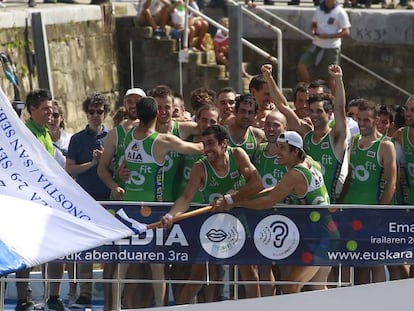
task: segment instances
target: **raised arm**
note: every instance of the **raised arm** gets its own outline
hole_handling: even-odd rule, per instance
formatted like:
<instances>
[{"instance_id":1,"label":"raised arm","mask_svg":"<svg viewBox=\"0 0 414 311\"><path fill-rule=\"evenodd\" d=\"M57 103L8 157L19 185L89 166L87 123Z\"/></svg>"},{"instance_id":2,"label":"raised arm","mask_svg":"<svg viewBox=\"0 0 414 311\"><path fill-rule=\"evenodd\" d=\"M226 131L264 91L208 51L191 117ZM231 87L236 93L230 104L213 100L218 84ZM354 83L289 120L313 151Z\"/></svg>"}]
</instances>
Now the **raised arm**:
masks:
<instances>
[{"instance_id":1,"label":"raised arm","mask_svg":"<svg viewBox=\"0 0 414 311\"><path fill-rule=\"evenodd\" d=\"M343 82L343 73L341 68L339 65L335 65L331 64L328 68L329 75L335 80L335 91L333 111L334 112L335 124L332 130L333 136L333 140L336 154L338 158L342 157L345 151L346 145L347 134L348 132L346 122L346 116L345 105L346 101L345 96L345 90Z\"/></svg>"},{"instance_id":2,"label":"raised arm","mask_svg":"<svg viewBox=\"0 0 414 311\"><path fill-rule=\"evenodd\" d=\"M279 111L286 116L289 129L296 131L303 136L309 131L313 130L311 126L299 118L294 111L289 105L287 100L277 85L272 75L272 65L268 64L264 64L261 68L262 73L268 84L269 89L271 98Z\"/></svg>"}]
</instances>

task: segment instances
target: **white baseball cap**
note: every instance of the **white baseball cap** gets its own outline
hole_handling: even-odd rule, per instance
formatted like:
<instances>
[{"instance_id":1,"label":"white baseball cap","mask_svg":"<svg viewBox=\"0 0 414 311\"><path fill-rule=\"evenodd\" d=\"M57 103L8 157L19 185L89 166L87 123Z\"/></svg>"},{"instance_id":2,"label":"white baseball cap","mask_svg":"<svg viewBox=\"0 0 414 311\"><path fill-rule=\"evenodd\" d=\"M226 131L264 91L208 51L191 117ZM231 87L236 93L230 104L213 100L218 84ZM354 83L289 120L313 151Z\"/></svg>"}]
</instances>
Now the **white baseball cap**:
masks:
<instances>
[{"instance_id":1,"label":"white baseball cap","mask_svg":"<svg viewBox=\"0 0 414 311\"><path fill-rule=\"evenodd\" d=\"M125 98L126 97L133 94L140 95L138 96L145 97L146 95L146 94L143 89L139 88L131 88L130 90L129 88L125 94Z\"/></svg>"},{"instance_id":2,"label":"white baseball cap","mask_svg":"<svg viewBox=\"0 0 414 311\"><path fill-rule=\"evenodd\" d=\"M293 131L284 131L286 132L282 132L277 139L277 142L287 143L288 144L295 147L300 149L303 150L303 142L302 138L297 132Z\"/></svg>"}]
</instances>

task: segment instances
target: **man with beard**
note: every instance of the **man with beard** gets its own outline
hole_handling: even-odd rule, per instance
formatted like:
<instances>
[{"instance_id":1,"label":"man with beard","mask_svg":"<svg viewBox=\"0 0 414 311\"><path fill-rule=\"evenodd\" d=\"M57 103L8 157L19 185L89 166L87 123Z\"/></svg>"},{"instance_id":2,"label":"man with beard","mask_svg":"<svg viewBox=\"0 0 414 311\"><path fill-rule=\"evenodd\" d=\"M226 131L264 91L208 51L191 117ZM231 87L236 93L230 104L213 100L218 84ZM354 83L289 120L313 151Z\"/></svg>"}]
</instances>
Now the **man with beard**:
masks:
<instances>
[{"instance_id":1,"label":"man with beard","mask_svg":"<svg viewBox=\"0 0 414 311\"><path fill-rule=\"evenodd\" d=\"M329 198L318 163L307 157L303 149L303 142L301 137L297 132L291 131L287 131L280 134L277 140L277 152L278 164L287 166L287 171L280 180L267 195L252 199L248 199L237 197L231 194L231 199L226 198L216 200L214 206L214 211L219 212L227 211L235 206L244 207L259 210L272 208L276 204L284 200L289 197L300 204L311 205L311 204L324 205L330 205ZM297 293L302 290L304 282L315 281L320 271L324 267L314 266L291 266L285 280L293 284L283 285L282 288L284 294L293 293ZM329 214L324 213L324 223L328 223Z\"/></svg>"},{"instance_id":2,"label":"man with beard","mask_svg":"<svg viewBox=\"0 0 414 311\"><path fill-rule=\"evenodd\" d=\"M267 142L261 143L254 155L252 161L257 169L262 180L262 184L265 189L276 185L287 171L286 166L279 164L276 154L277 154L277 139L280 133L287 130L287 122L285 116L278 111L274 110L267 115L264 124L264 131L266 136ZM259 279L262 281L275 281L275 277L280 277L280 272L277 266L273 265L274 266L258 266ZM275 295L275 286L271 285L261 285L260 289L262 297Z\"/></svg>"},{"instance_id":3,"label":"man with beard","mask_svg":"<svg viewBox=\"0 0 414 311\"><path fill-rule=\"evenodd\" d=\"M396 163L396 154L394 144L377 130L377 126L379 111L379 106L372 102L365 100L360 100L358 108L358 122L360 133L354 137L350 150L350 173L344 186L344 204L363 204L367 205L386 204L390 204L393 199L396 187L396 178L397 174ZM384 266L373 266L356 268L356 284L364 284L385 281L385 275Z\"/></svg>"},{"instance_id":4,"label":"man with beard","mask_svg":"<svg viewBox=\"0 0 414 311\"><path fill-rule=\"evenodd\" d=\"M253 122L258 110L258 105L255 98L249 94L244 94L236 97L235 110L235 118L233 123L228 128L230 138L229 141L229 145L233 147L239 147L245 150L249 157L252 158L254 153L261 142L264 140L265 136L263 130L252 126Z\"/></svg>"},{"instance_id":5,"label":"man with beard","mask_svg":"<svg viewBox=\"0 0 414 311\"><path fill-rule=\"evenodd\" d=\"M275 101L276 107L286 116L288 123L288 128L296 131L303 136L304 144L304 151L320 164L326 186L332 203L336 201L336 187L341 172L342 164L346 148L347 131L345 109L345 93L342 78L342 69L337 65L331 65L329 68L329 73L336 82L335 97L334 101L328 94L315 94L309 97L309 104L310 114L314 129L311 128L308 123L299 118L290 107L274 81L271 72L271 65L263 65L262 70L264 75L269 82L270 90L272 95L276 96ZM329 125L330 117L333 111L335 119L335 123L332 129Z\"/></svg>"},{"instance_id":6,"label":"man with beard","mask_svg":"<svg viewBox=\"0 0 414 311\"><path fill-rule=\"evenodd\" d=\"M262 188L259 174L256 169L250 161L248 156L244 150L240 148L233 148L228 146L229 136L225 128L219 125L214 125L207 128L202 134L202 140L204 147L204 157L193 165L188 183L186 189L167 214L163 216L161 220L164 227L171 227L173 219L172 217L180 213L187 211L194 197L199 190L202 194L204 204L212 204L217 198L230 196L235 199L240 199L249 197L258 193ZM183 304L191 302L201 287L201 284L186 284L179 299L175 304ZM258 281L258 277L256 271L252 270L250 266L240 266L240 272L244 281ZM260 292L258 284L246 285L246 294L247 298L260 297Z\"/></svg>"},{"instance_id":7,"label":"man with beard","mask_svg":"<svg viewBox=\"0 0 414 311\"><path fill-rule=\"evenodd\" d=\"M107 133L104 144L104 150L98 165L98 175L103 181L114 178L117 187L111 188L111 198L115 200L122 200L124 184L123 180L119 178L117 172L123 163L124 159L124 141L126 133L134 126L138 125L136 106L137 101L146 95L144 91L140 88L130 88L125 94L123 104L127 118L114 128ZM134 267L127 264L119 264L120 271L116 270L116 264L105 264L103 274L103 278L123 278L127 271L128 267L132 269ZM114 300L111 289L115 289L116 284L104 283L104 308L109 310L117 308L115 298ZM124 300L129 300L132 293L128 290L129 286L126 284L124 294ZM112 166L115 171L113 175Z\"/></svg>"}]
</instances>

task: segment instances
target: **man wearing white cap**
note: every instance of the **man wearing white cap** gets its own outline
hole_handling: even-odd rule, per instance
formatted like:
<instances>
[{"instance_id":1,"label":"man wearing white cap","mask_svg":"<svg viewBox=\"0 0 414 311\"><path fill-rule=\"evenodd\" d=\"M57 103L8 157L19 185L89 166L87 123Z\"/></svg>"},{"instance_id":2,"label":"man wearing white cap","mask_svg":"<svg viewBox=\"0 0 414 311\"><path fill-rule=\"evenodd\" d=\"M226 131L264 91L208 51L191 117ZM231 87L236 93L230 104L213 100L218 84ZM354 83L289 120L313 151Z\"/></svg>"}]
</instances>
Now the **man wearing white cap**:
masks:
<instances>
[{"instance_id":1,"label":"man wearing white cap","mask_svg":"<svg viewBox=\"0 0 414 311\"><path fill-rule=\"evenodd\" d=\"M125 107L127 119L123 121L117 126L108 132L104 144L104 151L100 159L98 166L98 175L103 181L114 178L118 186L120 186L111 190L111 197L115 200L122 200L122 195L119 191L119 187L121 187L123 188L123 181L117 177L119 175L114 173L111 168L114 161L115 165L114 169L115 171L120 167L124 160L124 149L123 144L125 136L129 129L139 124L137 117L136 104L141 98L146 96L146 93L140 88L131 88L125 93L123 105ZM109 310L117 308L111 304L113 304L111 291L112 285L111 283L104 283L104 309ZM104 278L112 278L115 272L116 264L105 264L104 273ZM120 265L122 270L121 274L125 275L128 265Z\"/></svg>"},{"instance_id":2,"label":"man wearing white cap","mask_svg":"<svg viewBox=\"0 0 414 311\"><path fill-rule=\"evenodd\" d=\"M214 211L227 211L234 206L240 206L259 210L272 208L276 203L280 202L289 196L296 204L315 205L326 205L330 204L329 197L320 168L319 164L311 158L307 156L303 149L303 141L301 136L295 131L285 131L278 136L277 141L278 150L276 154L278 159L278 163L282 165L286 165L288 170L276 186L275 185L268 195L244 201L237 201L234 196L231 200L218 199L215 204ZM304 282L315 281L319 276L321 267L317 266L292 266L287 274L286 281L298 282L282 286L283 294L301 292ZM324 216L324 223L330 216ZM229 204L232 200L234 204Z\"/></svg>"}]
</instances>

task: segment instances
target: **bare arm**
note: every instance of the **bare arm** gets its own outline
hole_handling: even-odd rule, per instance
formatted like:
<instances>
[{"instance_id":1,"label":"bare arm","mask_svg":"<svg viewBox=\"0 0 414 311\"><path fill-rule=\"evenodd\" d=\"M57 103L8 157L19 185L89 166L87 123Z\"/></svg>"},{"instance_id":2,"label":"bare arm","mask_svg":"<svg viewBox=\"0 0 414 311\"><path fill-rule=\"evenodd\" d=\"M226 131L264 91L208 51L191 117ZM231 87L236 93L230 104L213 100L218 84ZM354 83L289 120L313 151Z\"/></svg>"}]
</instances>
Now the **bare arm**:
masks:
<instances>
[{"instance_id":1,"label":"bare arm","mask_svg":"<svg viewBox=\"0 0 414 311\"><path fill-rule=\"evenodd\" d=\"M205 173L202 162L196 162L193 166L190 174L189 181L183 193L176 201L168 213L168 215L164 215L161 220L163 227L170 227L172 224L172 216L183 213L187 211L195 195L199 188L203 185L205 177Z\"/></svg>"},{"instance_id":2,"label":"bare arm","mask_svg":"<svg viewBox=\"0 0 414 311\"><path fill-rule=\"evenodd\" d=\"M329 73L335 80L335 92L333 112L334 112L335 124L332 130L335 153L338 158L343 157L345 151L346 145L347 132L346 117L345 105L346 101L345 96L345 90L343 82L343 75L341 67L338 65L331 65L327 68Z\"/></svg>"},{"instance_id":3,"label":"bare arm","mask_svg":"<svg viewBox=\"0 0 414 311\"><path fill-rule=\"evenodd\" d=\"M261 68L262 73L268 84L271 98L279 111L286 116L289 129L296 131L303 136L313 129L308 124L300 119L289 105L286 98L278 87L272 76L272 65L268 64L264 64Z\"/></svg>"},{"instance_id":4,"label":"bare arm","mask_svg":"<svg viewBox=\"0 0 414 311\"><path fill-rule=\"evenodd\" d=\"M98 175L103 182L110 188L113 196L118 200L122 200L124 192L124 190L114 181L112 173L110 169L113 158L116 152L116 130L112 129L105 138L104 147L104 151L101 157L99 162L97 171Z\"/></svg>"},{"instance_id":5,"label":"bare arm","mask_svg":"<svg viewBox=\"0 0 414 311\"><path fill-rule=\"evenodd\" d=\"M156 160L159 163L163 162L167 153L171 151L177 152L181 154L190 154L188 155L197 154L203 154L203 143L195 143L187 142L171 134L160 134L154 147L154 151L153 153Z\"/></svg>"},{"instance_id":6,"label":"bare arm","mask_svg":"<svg viewBox=\"0 0 414 311\"><path fill-rule=\"evenodd\" d=\"M244 207L252 209L257 209L259 210L272 208L277 202L280 202L287 197L290 193L294 191L296 185L304 182L304 178L295 170L289 170L283 177L277 185L272 189L268 195L261 197L256 198L249 200L243 200L235 203L235 205Z\"/></svg>"},{"instance_id":7,"label":"bare arm","mask_svg":"<svg viewBox=\"0 0 414 311\"><path fill-rule=\"evenodd\" d=\"M179 123L179 127L180 135L183 140L185 140L192 135L195 136L201 135L200 130L196 122L188 121L186 122L181 122Z\"/></svg>"},{"instance_id":8,"label":"bare arm","mask_svg":"<svg viewBox=\"0 0 414 311\"><path fill-rule=\"evenodd\" d=\"M260 176L255 167L251 162L247 154L243 149L239 148L234 148L234 157L238 164L241 172L246 181L246 184L236 192L230 194L231 201L236 201L245 200L258 194L259 191L263 188ZM213 211L225 211L231 208L231 205L229 205L225 197L216 200Z\"/></svg>"},{"instance_id":9,"label":"bare arm","mask_svg":"<svg viewBox=\"0 0 414 311\"><path fill-rule=\"evenodd\" d=\"M382 141L379 153L380 153L380 158L384 169L384 173L385 187L380 200L379 204L390 204L394 195L396 188L397 169L396 166L396 155L394 146L391 141Z\"/></svg>"}]
</instances>

